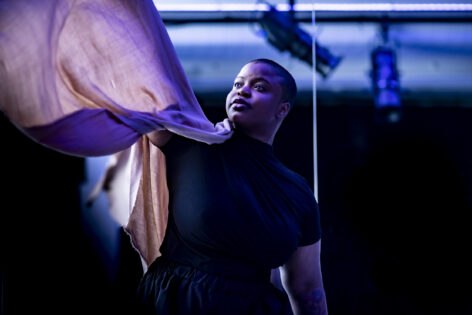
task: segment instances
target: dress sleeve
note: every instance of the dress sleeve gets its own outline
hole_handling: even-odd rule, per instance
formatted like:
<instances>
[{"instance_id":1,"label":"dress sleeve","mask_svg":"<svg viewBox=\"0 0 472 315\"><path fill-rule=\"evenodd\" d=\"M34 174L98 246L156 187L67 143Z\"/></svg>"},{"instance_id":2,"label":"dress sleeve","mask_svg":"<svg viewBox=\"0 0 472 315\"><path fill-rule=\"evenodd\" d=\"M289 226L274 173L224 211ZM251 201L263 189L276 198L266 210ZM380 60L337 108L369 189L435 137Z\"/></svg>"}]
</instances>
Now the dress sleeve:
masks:
<instances>
[{"instance_id":1,"label":"dress sleeve","mask_svg":"<svg viewBox=\"0 0 472 315\"><path fill-rule=\"evenodd\" d=\"M302 225L302 238L298 246L305 246L310 245L320 240L321 236L321 231L320 218L319 207L317 202L313 197L313 201L310 203L311 205L307 212L306 217Z\"/></svg>"}]
</instances>

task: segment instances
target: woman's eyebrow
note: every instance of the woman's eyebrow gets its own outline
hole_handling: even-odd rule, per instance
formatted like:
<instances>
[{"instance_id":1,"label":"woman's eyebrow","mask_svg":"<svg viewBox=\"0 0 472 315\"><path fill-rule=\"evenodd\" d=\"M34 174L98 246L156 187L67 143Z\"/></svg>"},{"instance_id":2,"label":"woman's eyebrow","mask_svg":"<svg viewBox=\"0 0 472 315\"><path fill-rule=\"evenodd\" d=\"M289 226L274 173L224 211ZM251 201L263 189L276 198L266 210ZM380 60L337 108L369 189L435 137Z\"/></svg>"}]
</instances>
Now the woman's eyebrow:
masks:
<instances>
[{"instance_id":1,"label":"woman's eyebrow","mask_svg":"<svg viewBox=\"0 0 472 315\"><path fill-rule=\"evenodd\" d=\"M258 77L254 78L250 81L255 82L261 82L261 81L265 83L270 86L272 86L270 82L266 79L263 77Z\"/></svg>"},{"instance_id":2,"label":"woman's eyebrow","mask_svg":"<svg viewBox=\"0 0 472 315\"><path fill-rule=\"evenodd\" d=\"M263 77L257 77L252 80L254 81L263 81L269 84L271 83L266 79Z\"/></svg>"},{"instance_id":3,"label":"woman's eyebrow","mask_svg":"<svg viewBox=\"0 0 472 315\"><path fill-rule=\"evenodd\" d=\"M256 77L251 79L252 82L260 82L260 81L264 82L270 86L272 86L271 84L266 78L262 77ZM237 80L235 79L240 79L245 80L245 77L241 76L238 76L234 79Z\"/></svg>"}]
</instances>

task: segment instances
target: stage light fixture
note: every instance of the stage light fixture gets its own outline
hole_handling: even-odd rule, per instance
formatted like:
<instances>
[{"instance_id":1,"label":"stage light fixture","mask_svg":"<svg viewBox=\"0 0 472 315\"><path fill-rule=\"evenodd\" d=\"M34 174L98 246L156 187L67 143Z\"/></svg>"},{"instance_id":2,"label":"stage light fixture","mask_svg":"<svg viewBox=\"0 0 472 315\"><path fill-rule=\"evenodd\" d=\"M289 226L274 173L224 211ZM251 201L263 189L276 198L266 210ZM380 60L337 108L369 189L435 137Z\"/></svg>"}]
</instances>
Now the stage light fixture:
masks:
<instances>
[{"instance_id":1,"label":"stage light fixture","mask_svg":"<svg viewBox=\"0 0 472 315\"><path fill-rule=\"evenodd\" d=\"M395 123L399 121L402 115L402 101L400 91L400 87L399 76L396 65L396 55L394 50L390 47L384 45L380 45L371 52L372 75L371 75L374 99L376 120L379 122Z\"/></svg>"},{"instance_id":2,"label":"stage light fixture","mask_svg":"<svg viewBox=\"0 0 472 315\"><path fill-rule=\"evenodd\" d=\"M312 66L313 66L313 40L311 35L307 32L300 28L289 12L281 12L276 10L274 6L268 5L270 9L264 13L259 21L261 27L265 34L267 41L276 48L281 51L289 51L291 54ZM316 59L315 70L324 78L328 77L333 70L338 66L342 58L334 55L326 48L321 46L315 38L315 47Z\"/></svg>"}]
</instances>

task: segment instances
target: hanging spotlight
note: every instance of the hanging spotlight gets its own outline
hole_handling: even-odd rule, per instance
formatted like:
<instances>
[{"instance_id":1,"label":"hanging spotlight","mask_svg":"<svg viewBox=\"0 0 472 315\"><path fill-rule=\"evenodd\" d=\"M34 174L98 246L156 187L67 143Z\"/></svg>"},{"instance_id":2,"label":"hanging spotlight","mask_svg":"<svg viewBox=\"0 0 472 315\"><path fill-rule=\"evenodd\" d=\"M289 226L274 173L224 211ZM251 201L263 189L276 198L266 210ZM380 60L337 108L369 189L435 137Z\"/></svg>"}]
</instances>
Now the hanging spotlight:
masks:
<instances>
[{"instance_id":1,"label":"hanging spotlight","mask_svg":"<svg viewBox=\"0 0 472 315\"><path fill-rule=\"evenodd\" d=\"M312 66L313 66L313 50L312 48L313 40L310 34L299 28L296 22L292 17L293 13L277 11L273 6L267 4L270 9L264 13L262 17L258 22L264 31L268 42L281 51L289 51L291 54ZM333 55L327 48L323 47L315 39L316 66L315 67L316 71L324 78L328 77L331 72L338 66L342 58Z\"/></svg>"},{"instance_id":2,"label":"hanging spotlight","mask_svg":"<svg viewBox=\"0 0 472 315\"><path fill-rule=\"evenodd\" d=\"M402 102L400 92L400 88L399 77L396 65L396 55L394 50L385 44L376 47L371 54L372 73L371 74L374 98L376 120L379 122L385 122L394 123L400 121L402 114ZM384 37L386 43L386 28L384 28Z\"/></svg>"}]
</instances>

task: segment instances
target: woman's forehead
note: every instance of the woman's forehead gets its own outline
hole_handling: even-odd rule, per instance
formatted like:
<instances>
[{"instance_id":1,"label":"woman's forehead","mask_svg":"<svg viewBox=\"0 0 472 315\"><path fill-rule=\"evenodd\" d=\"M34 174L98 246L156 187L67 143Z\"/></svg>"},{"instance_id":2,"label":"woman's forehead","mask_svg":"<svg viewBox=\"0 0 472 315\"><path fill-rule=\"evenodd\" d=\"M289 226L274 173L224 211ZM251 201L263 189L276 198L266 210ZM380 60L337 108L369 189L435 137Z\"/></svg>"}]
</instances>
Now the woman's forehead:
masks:
<instances>
[{"instance_id":1,"label":"woman's forehead","mask_svg":"<svg viewBox=\"0 0 472 315\"><path fill-rule=\"evenodd\" d=\"M277 83L281 83L283 79L275 68L271 65L260 62L252 62L243 66L237 77L240 77L246 79L262 78L268 80L266 81Z\"/></svg>"}]
</instances>

